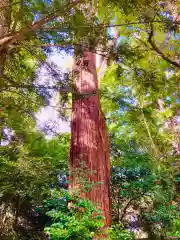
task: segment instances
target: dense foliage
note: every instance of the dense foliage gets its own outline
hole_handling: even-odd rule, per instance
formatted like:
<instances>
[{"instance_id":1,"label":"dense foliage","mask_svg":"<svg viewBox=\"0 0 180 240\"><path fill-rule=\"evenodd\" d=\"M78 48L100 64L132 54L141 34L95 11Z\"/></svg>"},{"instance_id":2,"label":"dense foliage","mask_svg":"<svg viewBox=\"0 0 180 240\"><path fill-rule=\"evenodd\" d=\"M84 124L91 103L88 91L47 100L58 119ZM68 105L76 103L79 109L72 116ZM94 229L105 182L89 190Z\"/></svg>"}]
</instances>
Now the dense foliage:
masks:
<instances>
[{"instance_id":1,"label":"dense foliage","mask_svg":"<svg viewBox=\"0 0 180 240\"><path fill-rule=\"evenodd\" d=\"M180 9L178 1L160 1L138 0L118 1L114 0L86 1L43 1L10 1L0 0L0 146L0 239L47 239L47 234L53 239L92 239L96 236L104 237L107 233L110 239L130 240L140 236L143 232L148 234L149 239L153 240L160 236L164 237L173 236L180 237L180 172L179 111L180 103L179 98L180 58L179 49ZM68 151L70 140L69 134L60 133L49 123L39 129L36 114L43 107L51 105L54 95L59 95L60 102L58 106L59 118L68 120L70 114L65 111L71 107L71 93L75 91L71 72L64 72L58 67L58 63L54 63L48 59L53 54L74 54L78 56L83 54L83 50L87 47L93 52L107 59L107 66L104 76L101 80L100 89L102 107L105 114L110 138L111 180L110 184L113 222L109 229L104 230L101 214L97 206L75 193L69 193L67 177L68 173ZM79 175L79 179L87 191L92 187L84 176ZM9 17L3 24L8 11Z\"/></svg>"}]
</instances>

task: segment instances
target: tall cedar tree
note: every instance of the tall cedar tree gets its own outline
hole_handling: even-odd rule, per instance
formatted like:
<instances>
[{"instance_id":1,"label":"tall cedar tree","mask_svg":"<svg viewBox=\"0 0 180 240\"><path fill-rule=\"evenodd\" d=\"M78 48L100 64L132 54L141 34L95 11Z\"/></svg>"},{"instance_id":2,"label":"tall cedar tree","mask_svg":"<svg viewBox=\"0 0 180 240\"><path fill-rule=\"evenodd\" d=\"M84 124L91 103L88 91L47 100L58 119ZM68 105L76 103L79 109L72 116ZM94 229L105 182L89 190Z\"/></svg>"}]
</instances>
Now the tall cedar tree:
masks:
<instances>
[{"instance_id":1,"label":"tall cedar tree","mask_svg":"<svg viewBox=\"0 0 180 240\"><path fill-rule=\"evenodd\" d=\"M97 75L96 70L96 54L92 53L87 50L82 58L75 61L74 70L75 87L77 93L73 95L72 110L71 148L70 155L70 166L72 171L73 171L81 167L81 162L90 170L89 179L90 184L96 183L91 190L83 194L83 196L91 200L92 202L97 203L102 211L105 218L105 225L108 226L111 221L109 189L110 172L109 149L108 135L107 133L104 115L101 109ZM71 185L71 189L76 189L78 184L78 176L73 175Z\"/></svg>"},{"instance_id":2,"label":"tall cedar tree","mask_svg":"<svg viewBox=\"0 0 180 240\"><path fill-rule=\"evenodd\" d=\"M9 6L9 0L0 0L0 8L1 6L0 13L0 39L3 38L7 33L8 35L10 24L10 19ZM0 75L1 77L3 72L4 66L4 64L6 56L6 52L4 48L0 45Z\"/></svg>"}]
</instances>

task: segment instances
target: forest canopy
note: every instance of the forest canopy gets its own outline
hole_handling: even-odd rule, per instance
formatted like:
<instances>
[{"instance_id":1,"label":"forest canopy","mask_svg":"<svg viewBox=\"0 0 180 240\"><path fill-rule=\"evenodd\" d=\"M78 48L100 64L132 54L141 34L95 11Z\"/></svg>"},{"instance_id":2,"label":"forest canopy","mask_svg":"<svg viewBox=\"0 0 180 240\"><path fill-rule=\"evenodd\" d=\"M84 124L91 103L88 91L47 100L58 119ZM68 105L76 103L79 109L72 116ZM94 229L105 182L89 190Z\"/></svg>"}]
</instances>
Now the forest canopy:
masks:
<instances>
[{"instance_id":1,"label":"forest canopy","mask_svg":"<svg viewBox=\"0 0 180 240\"><path fill-rule=\"evenodd\" d=\"M22 0L0 0L0 239L50 239L55 240L64 239L119 239L123 240L144 239L156 240L163 239L180 239L180 97L179 93L180 73L180 2L175 0L107 0L90 1L84 0ZM38 115L41 110L51 108L52 112L45 111L45 115L55 114L54 122L46 121ZM68 125L70 130L61 130ZM61 129L56 124L62 124Z\"/></svg>"}]
</instances>

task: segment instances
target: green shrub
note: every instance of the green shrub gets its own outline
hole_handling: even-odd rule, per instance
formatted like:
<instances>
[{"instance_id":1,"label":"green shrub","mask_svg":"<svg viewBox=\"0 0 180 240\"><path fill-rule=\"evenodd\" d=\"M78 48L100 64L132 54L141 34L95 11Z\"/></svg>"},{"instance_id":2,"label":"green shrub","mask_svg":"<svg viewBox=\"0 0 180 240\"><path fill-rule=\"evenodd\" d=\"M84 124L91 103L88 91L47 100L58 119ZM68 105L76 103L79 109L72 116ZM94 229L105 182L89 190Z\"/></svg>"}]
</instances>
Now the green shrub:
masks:
<instances>
[{"instance_id":1,"label":"green shrub","mask_svg":"<svg viewBox=\"0 0 180 240\"><path fill-rule=\"evenodd\" d=\"M109 238L113 240L119 240L117 239L124 240L133 240L134 238L133 234L129 232L125 229L124 229L122 225L118 224L114 225L111 225L113 226L109 228Z\"/></svg>"},{"instance_id":2,"label":"green shrub","mask_svg":"<svg viewBox=\"0 0 180 240\"><path fill-rule=\"evenodd\" d=\"M178 237L178 240L180 240L180 219L173 219L173 224L172 231L170 232L168 232L168 236L171 236Z\"/></svg>"},{"instance_id":3,"label":"green shrub","mask_svg":"<svg viewBox=\"0 0 180 240\"><path fill-rule=\"evenodd\" d=\"M86 199L79 198L77 195L71 195L67 192L64 192L60 199L46 200L43 206L47 209L51 209L46 213L51 219L51 223L45 228L45 232L49 234L52 240L59 240L64 239L71 240L77 239L88 240L93 239L93 237L101 232L101 227L103 227L103 218L100 211L96 209L96 207Z\"/></svg>"}]
</instances>

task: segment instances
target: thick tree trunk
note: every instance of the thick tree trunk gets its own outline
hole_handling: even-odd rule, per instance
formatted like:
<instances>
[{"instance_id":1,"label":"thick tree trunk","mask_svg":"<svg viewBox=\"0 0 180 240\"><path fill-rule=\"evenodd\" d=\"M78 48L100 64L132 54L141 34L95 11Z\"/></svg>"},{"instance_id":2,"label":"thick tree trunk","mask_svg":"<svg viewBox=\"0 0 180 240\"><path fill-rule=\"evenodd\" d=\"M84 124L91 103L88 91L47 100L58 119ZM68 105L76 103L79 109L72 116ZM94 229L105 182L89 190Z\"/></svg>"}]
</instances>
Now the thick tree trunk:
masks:
<instances>
[{"instance_id":1,"label":"thick tree trunk","mask_svg":"<svg viewBox=\"0 0 180 240\"><path fill-rule=\"evenodd\" d=\"M1 6L0 13L0 39L4 37L7 33L8 34L10 23L10 4L9 0L0 0L0 8ZM0 47L0 77L3 73L4 65L6 57L6 55L5 50Z\"/></svg>"},{"instance_id":2,"label":"thick tree trunk","mask_svg":"<svg viewBox=\"0 0 180 240\"><path fill-rule=\"evenodd\" d=\"M98 206L102 211L105 218L105 225L108 226L111 221L109 187L110 174L109 151L109 147L108 138L104 116L101 109L98 88L98 83L96 69L96 55L87 51L82 59L78 61L76 61L74 69L75 77L75 85L77 94L73 96L72 111L72 130L70 158L70 165L72 172L81 167L82 161L88 169L92 172L88 178L90 183L98 183L97 185L93 186L91 190L83 195L93 202L100 205ZM78 176L72 178L70 188L74 189L78 187Z\"/></svg>"}]
</instances>

